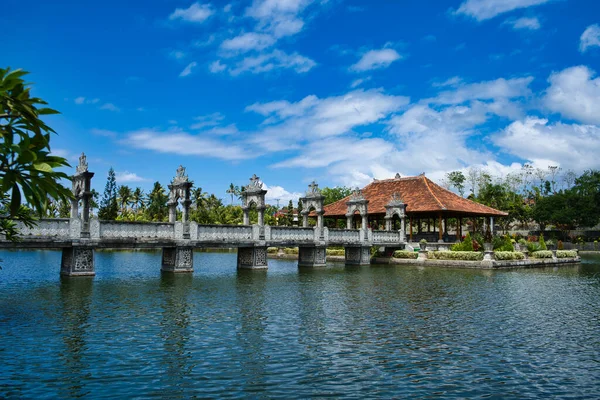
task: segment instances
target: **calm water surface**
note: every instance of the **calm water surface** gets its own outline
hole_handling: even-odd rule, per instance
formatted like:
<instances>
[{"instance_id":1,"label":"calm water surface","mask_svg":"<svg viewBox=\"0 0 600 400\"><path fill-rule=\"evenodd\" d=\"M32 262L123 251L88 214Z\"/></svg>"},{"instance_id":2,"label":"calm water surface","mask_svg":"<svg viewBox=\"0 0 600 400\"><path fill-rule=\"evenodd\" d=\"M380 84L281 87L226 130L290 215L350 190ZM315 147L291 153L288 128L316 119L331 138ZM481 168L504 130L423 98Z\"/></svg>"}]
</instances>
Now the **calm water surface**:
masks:
<instances>
[{"instance_id":1,"label":"calm water surface","mask_svg":"<svg viewBox=\"0 0 600 400\"><path fill-rule=\"evenodd\" d=\"M581 265L546 269L484 271L408 266L378 266L351 268L333 264L324 269L299 271L294 261L269 260L269 272L236 271L236 254L196 253L194 275L161 276L159 252L100 252L96 254L96 278L59 279L60 252L46 251L30 252L3 252L0 274L0 398L138 397L177 398L209 397L292 398L321 397L367 398L382 397L600 398L600 258L587 257Z\"/></svg>"}]
</instances>

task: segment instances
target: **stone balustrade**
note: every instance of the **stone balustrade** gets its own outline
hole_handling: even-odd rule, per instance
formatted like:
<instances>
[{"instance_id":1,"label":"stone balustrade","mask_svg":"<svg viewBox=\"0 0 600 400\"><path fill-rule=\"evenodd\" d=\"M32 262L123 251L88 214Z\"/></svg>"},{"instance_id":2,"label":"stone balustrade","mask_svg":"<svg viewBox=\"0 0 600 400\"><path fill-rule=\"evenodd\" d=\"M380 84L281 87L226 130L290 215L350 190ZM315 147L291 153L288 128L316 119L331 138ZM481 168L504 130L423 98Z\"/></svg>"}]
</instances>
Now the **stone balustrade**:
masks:
<instances>
[{"instance_id":1,"label":"stone balustrade","mask_svg":"<svg viewBox=\"0 0 600 400\"><path fill-rule=\"evenodd\" d=\"M36 221L36 225L30 228L26 226L23 222L19 221L16 222L16 226L19 231L20 236L25 237L37 237L44 238L42 237L57 238L70 238L71 236L69 219L41 219Z\"/></svg>"},{"instance_id":2,"label":"stone balustrade","mask_svg":"<svg viewBox=\"0 0 600 400\"><path fill-rule=\"evenodd\" d=\"M372 241L376 243L401 243L401 233L398 231L383 231L377 230L372 232Z\"/></svg>"},{"instance_id":3,"label":"stone balustrade","mask_svg":"<svg viewBox=\"0 0 600 400\"><path fill-rule=\"evenodd\" d=\"M134 238L139 239L172 239L174 236L174 223L158 223L136 222L112 221L104 221L92 220L90 226L90 232L91 238L108 239Z\"/></svg>"},{"instance_id":4,"label":"stone balustrade","mask_svg":"<svg viewBox=\"0 0 600 400\"><path fill-rule=\"evenodd\" d=\"M247 241L251 241L254 239L253 226L233 225L197 225L197 234L193 236L194 229L190 229L190 238L196 240L200 241L217 242L221 241L226 242Z\"/></svg>"},{"instance_id":5,"label":"stone balustrade","mask_svg":"<svg viewBox=\"0 0 600 400\"><path fill-rule=\"evenodd\" d=\"M269 229L270 235L265 235L265 240L280 241L289 241L296 242L315 241L315 229L311 228L298 228L290 227L270 226Z\"/></svg>"},{"instance_id":6,"label":"stone balustrade","mask_svg":"<svg viewBox=\"0 0 600 400\"><path fill-rule=\"evenodd\" d=\"M329 229L327 232L326 239L328 242L344 244L345 243L354 243L358 244L362 242L361 238L365 236L362 236L363 230L344 229Z\"/></svg>"}]
</instances>

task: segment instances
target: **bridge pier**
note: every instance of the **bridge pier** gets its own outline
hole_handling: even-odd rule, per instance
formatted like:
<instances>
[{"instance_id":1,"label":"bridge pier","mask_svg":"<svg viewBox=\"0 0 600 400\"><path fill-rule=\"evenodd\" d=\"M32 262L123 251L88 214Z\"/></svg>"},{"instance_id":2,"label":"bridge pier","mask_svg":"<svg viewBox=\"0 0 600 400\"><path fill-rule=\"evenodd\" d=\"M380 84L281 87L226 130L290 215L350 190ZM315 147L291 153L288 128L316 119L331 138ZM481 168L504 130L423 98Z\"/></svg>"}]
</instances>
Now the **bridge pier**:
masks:
<instances>
[{"instance_id":1,"label":"bridge pier","mask_svg":"<svg viewBox=\"0 0 600 400\"><path fill-rule=\"evenodd\" d=\"M345 246L345 265L370 265L371 253L371 246Z\"/></svg>"},{"instance_id":2,"label":"bridge pier","mask_svg":"<svg viewBox=\"0 0 600 400\"><path fill-rule=\"evenodd\" d=\"M161 271L166 272L178 273L185 272L193 272L193 248L191 247L177 246L179 247L166 247L162 249L162 260Z\"/></svg>"},{"instance_id":3,"label":"bridge pier","mask_svg":"<svg viewBox=\"0 0 600 400\"><path fill-rule=\"evenodd\" d=\"M240 269L268 269L267 258L267 247L241 247L237 249L237 267Z\"/></svg>"},{"instance_id":4,"label":"bridge pier","mask_svg":"<svg viewBox=\"0 0 600 400\"><path fill-rule=\"evenodd\" d=\"M95 276L94 253L93 247L83 246L77 246L66 247L62 249L61 266L61 275L70 276Z\"/></svg>"},{"instance_id":5,"label":"bridge pier","mask_svg":"<svg viewBox=\"0 0 600 400\"><path fill-rule=\"evenodd\" d=\"M322 267L326 266L326 246L317 246L315 247L299 247L298 266L301 267Z\"/></svg>"}]
</instances>

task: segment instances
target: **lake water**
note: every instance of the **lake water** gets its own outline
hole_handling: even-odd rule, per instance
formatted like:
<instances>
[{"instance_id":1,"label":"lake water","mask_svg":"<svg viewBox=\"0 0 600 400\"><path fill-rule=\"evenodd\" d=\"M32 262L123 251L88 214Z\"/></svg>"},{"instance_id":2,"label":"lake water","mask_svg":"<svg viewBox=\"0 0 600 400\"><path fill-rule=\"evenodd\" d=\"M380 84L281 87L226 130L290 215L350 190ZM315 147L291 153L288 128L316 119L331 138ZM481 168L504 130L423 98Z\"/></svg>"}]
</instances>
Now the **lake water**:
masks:
<instances>
[{"instance_id":1,"label":"lake water","mask_svg":"<svg viewBox=\"0 0 600 400\"><path fill-rule=\"evenodd\" d=\"M295 261L269 260L269 271L237 271L235 253L195 253L193 275L160 275L160 252L97 252L95 278L59 278L60 252L46 251L0 252L0 277L0 398L115 398L126 397L186 398L199 397L302 398L313 397L354 398L393 397L600 398L600 257L587 257L578 265L541 269L489 271L409 266L346 267L333 264L324 269L298 270Z\"/></svg>"}]
</instances>

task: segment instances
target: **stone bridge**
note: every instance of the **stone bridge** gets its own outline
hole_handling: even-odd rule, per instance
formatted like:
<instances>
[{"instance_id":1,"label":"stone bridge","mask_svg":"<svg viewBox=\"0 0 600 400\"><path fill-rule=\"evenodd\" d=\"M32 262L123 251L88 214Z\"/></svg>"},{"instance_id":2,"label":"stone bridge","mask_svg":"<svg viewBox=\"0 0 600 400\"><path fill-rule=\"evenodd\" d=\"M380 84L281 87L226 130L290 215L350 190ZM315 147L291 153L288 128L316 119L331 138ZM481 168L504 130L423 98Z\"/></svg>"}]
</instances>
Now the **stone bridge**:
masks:
<instances>
[{"instance_id":1,"label":"stone bridge","mask_svg":"<svg viewBox=\"0 0 600 400\"><path fill-rule=\"evenodd\" d=\"M61 275L95 275L94 250L106 248L115 249L162 248L162 270L169 272L193 272L193 250L199 248L238 248L237 268L267 269L267 247L299 247L299 266L308 267L324 266L326 262L326 247L331 246L344 247L346 265L365 265L370 263L370 250L372 246L384 246L390 248L402 248L406 242L404 229L397 231L373 231L367 228L359 229L329 229L323 225L323 197L316 183L311 184L305 196L300 199L303 206L303 227L264 226L265 192L258 177L254 175L242 193L242 208L244 212L244 225L201 225L189 220L190 190L193 184L185 174L185 169L180 166L175 177L169 186L169 222L160 223L104 221L89 217L90 181L94 174L87 171L87 163L83 153L73 179L73 196L70 219L42 219L30 228L19 222L20 238L19 242L11 242L0 238L0 248L62 249ZM349 211L347 216L350 221L358 204L366 217L367 200L357 191L348 203ZM258 223L250 226L249 211L254 205L258 212ZM317 217L316 226L308 227L308 216L313 210ZM182 209L182 221L176 221L177 209L180 202ZM405 214L404 205L397 206L402 219ZM83 204L80 214L79 203Z\"/></svg>"}]
</instances>

